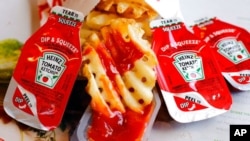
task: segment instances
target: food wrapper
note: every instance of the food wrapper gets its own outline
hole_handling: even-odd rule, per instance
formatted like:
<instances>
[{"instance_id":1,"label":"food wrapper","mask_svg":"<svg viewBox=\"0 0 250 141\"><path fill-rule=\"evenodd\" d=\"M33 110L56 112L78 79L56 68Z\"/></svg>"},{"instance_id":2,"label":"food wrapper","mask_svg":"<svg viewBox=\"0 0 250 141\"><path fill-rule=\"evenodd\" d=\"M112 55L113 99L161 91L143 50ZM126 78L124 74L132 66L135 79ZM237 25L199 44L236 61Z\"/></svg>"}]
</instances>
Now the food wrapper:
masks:
<instances>
[{"instance_id":1,"label":"food wrapper","mask_svg":"<svg viewBox=\"0 0 250 141\"><path fill-rule=\"evenodd\" d=\"M50 11L52 7L57 6L55 5L59 5L61 6L64 0L38 0L38 8L40 23L40 25L42 25L47 21L49 14Z\"/></svg>"},{"instance_id":2,"label":"food wrapper","mask_svg":"<svg viewBox=\"0 0 250 141\"><path fill-rule=\"evenodd\" d=\"M52 7L57 6L61 6L78 11L79 11L85 16L101 1L99 0L82 0L78 1L66 0L39 0L38 3L38 7L40 22L41 25L43 25L46 21L48 17L48 13L49 13Z\"/></svg>"},{"instance_id":3,"label":"food wrapper","mask_svg":"<svg viewBox=\"0 0 250 141\"><path fill-rule=\"evenodd\" d=\"M186 26L180 19L173 18L171 19L162 19L151 22L151 26L154 31L153 36L153 49L157 55L160 64L157 66L158 78L158 82L167 108L172 118L178 122L185 123L202 120L216 116L226 112L231 108L232 102L231 94L221 73L215 57L211 53L210 46L191 33Z\"/></svg>"},{"instance_id":4,"label":"food wrapper","mask_svg":"<svg viewBox=\"0 0 250 141\"><path fill-rule=\"evenodd\" d=\"M52 7L52 9L47 22L32 35L24 44L19 58L15 68L4 99L4 109L6 113L20 122L41 130L51 130L56 128L60 123L73 86L77 77L78 71L80 69L82 61L82 55L79 37L79 34L83 19L83 13L59 6ZM72 32L77 33L72 35Z\"/></svg>"},{"instance_id":5,"label":"food wrapper","mask_svg":"<svg viewBox=\"0 0 250 141\"><path fill-rule=\"evenodd\" d=\"M172 17L178 18L184 20L182 13L180 9L180 1L178 0L145 0L145 2L149 4L153 9L155 9L162 18L174 18Z\"/></svg>"},{"instance_id":6,"label":"food wrapper","mask_svg":"<svg viewBox=\"0 0 250 141\"><path fill-rule=\"evenodd\" d=\"M216 57L218 61L221 71L224 77L233 88L242 91L250 91L250 65L249 67L250 61L250 48L249 41L250 34L247 30L242 27L227 22L215 17L213 18L208 18L206 17L201 19L196 22L197 24L192 27L195 35L205 41L211 44L211 48L212 52Z\"/></svg>"}]
</instances>

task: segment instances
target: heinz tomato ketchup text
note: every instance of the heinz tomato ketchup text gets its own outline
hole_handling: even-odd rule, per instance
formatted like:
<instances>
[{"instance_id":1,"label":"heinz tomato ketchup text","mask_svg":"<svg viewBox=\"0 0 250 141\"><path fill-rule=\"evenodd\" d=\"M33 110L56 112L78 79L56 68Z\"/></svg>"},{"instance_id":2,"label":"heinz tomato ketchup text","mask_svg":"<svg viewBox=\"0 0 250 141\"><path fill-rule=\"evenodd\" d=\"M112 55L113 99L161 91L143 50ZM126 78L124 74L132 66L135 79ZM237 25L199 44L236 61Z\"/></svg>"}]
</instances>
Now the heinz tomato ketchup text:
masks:
<instances>
[{"instance_id":1,"label":"heinz tomato ketchup text","mask_svg":"<svg viewBox=\"0 0 250 141\"><path fill-rule=\"evenodd\" d=\"M193 30L196 35L203 40L211 44L212 53L215 55L218 62L223 75L228 82L236 89L245 91L250 90L250 33L246 30L238 26L222 21L217 18L213 18L209 19L208 18L204 18L197 21L197 24L192 27Z\"/></svg>"},{"instance_id":2,"label":"heinz tomato ketchup text","mask_svg":"<svg viewBox=\"0 0 250 141\"><path fill-rule=\"evenodd\" d=\"M60 123L72 89L82 62L82 50L80 46L79 31L84 17L83 17L82 13L62 7L57 6L52 9L49 17L46 23L26 41L22 49L22 51L11 80L4 100L4 109L6 113L18 121L38 129L49 130L56 128Z\"/></svg>"},{"instance_id":3,"label":"heinz tomato ketchup text","mask_svg":"<svg viewBox=\"0 0 250 141\"><path fill-rule=\"evenodd\" d=\"M163 19L152 21L150 25L153 31L153 44L152 42L153 49L156 54L159 64L157 67L157 80L161 90L165 103L172 118L179 122L186 123L205 119L224 113L230 109L232 102L230 92L216 62L214 57L211 52L210 46L205 42L201 40L189 31L181 20L173 18L174 19Z\"/></svg>"}]
</instances>

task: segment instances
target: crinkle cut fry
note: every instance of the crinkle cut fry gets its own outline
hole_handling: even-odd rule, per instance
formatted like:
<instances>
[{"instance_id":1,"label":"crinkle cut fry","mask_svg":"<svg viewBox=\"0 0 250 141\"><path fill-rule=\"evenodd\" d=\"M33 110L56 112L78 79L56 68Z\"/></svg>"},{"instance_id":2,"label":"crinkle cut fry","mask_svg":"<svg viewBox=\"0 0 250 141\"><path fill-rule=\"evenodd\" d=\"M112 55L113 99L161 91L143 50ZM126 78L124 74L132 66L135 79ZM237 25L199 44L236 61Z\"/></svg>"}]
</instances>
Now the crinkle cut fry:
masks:
<instances>
[{"instance_id":1,"label":"crinkle cut fry","mask_svg":"<svg viewBox=\"0 0 250 141\"><path fill-rule=\"evenodd\" d=\"M153 96L152 90L155 85L156 80L156 76L154 68L157 63L156 57L150 47L150 45L147 41L142 39L143 34L143 30L137 27L135 22L126 19L122 19L113 21L110 27L105 27L101 29L102 36L106 42L112 46L109 51L115 60L117 56L121 56L121 54L117 54L116 49L125 49L120 42L120 47L118 42L117 44L113 43L121 40L115 37L118 36L111 36L116 32L118 32L125 42L130 42L132 41L135 46L139 51L144 54L134 62L132 62L134 67L130 70L124 73L119 72L121 76L116 77L116 83L119 84L119 92L125 105L131 109L137 112L142 112L144 107L152 102ZM125 53L128 57L130 53L126 54L126 50Z\"/></svg>"},{"instance_id":2,"label":"crinkle cut fry","mask_svg":"<svg viewBox=\"0 0 250 141\"><path fill-rule=\"evenodd\" d=\"M156 12L143 0L101 0L99 4L97 6L97 10L104 11L117 14L127 18L140 19L151 19L156 17L157 16L157 12Z\"/></svg>"},{"instance_id":3,"label":"crinkle cut fry","mask_svg":"<svg viewBox=\"0 0 250 141\"><path fill-rule=\"evenodd\" d=\"M125 108L120 100L118 95L114 89L112 84L108 77L106 76L104 68L102 66L101 61L97 53L94 48L88 45L84 47L83 54L83 58L84 66L83 64L82 74L88 79L88 83L86 87L87 92L91 95L92 99L91 100L91 107L95 110L108 116L112 116L114 110L119 110L117 111L125 112Z\"/></svg>"},{"instance_id":4,"label":"crinkle cut fry","mask_svg":"<svg viewBox=\"0 0 250 141\"><path fill-rule=\"evenodd\" d=\"M85 56L89 56L88 58L84 57L85 58L84 62L94 62L96 65L89 65L85 63L83 71L85 74L84 75L91 79L87 87L87 92L91 95L92 99L91 105L94 110L98 111L107 115L112 115L113 110L118 110L124 112L122 109L127 107L136 112L143 112L144 107L152 102L153 96L152 90L154 86L156 81L156 77L154 69L157 63L156 57L155 56L148 41L143 39L144 31L136 21L132 19L118 18L110 21L107 25L100 27L101 34L97 34L95 33L89 34L89 42L86 43L91 45L94 53L95 53L94 57L91 55L83 55ZM105 71L105 65L102 64L101 60L96 51L100 46L100 44L105 45L108 37L114 33L113 31L119 33L124 41L125 42L133 42L135 46L142 54L140 58L133 63L133 67L128 72L116 74L115 78L115 82L116 86L110 86L112 81L105 78L109 78L108 77ZM116 87L116 91L111 93L118 93L113 96L118 100L114 100L118 103L110 103L108 96L102 93L110 93L109 91L99 88L100 82L94 82L100 80L95 77L97 72L101 74L110 85L107 85L111 87ZM102 71L98 71L93 74L93 70L99 70L100 66ZM122 46L114 46L122 49ZM106 54L108 54L112 51L108 50ZM121 105L123 105L123 108L119 108ZM84 46L84 50L87 52ZM114 49L114 53L117 51ZM119 105L119 99L121 102ZM101 94L100 90L102 90ZM99 62L98 64L95 63ZM89 47L89 45L86 46Z\"/></svg>"},{"instance_id":5,"label":"crinkle cut fry","mask_svg":"<svg viewBox=\"0 0 250 141\"><path fill-rule=\"evenodd\" d=\"M154 19L155 19L159 16L156 11L149 6L144 0L101 0L94 10L91 11L87 16L83 25L81 35L81 43L85 43L89 41L88 37L92 32L98 33L102 27L110 25L110 22L119 18L123 18L132 19L136 21L142 27L145 32L144 37L148 39L149 40L151 40L152 32L149 26L149 22Z\"/></svg>"}]
</instances>

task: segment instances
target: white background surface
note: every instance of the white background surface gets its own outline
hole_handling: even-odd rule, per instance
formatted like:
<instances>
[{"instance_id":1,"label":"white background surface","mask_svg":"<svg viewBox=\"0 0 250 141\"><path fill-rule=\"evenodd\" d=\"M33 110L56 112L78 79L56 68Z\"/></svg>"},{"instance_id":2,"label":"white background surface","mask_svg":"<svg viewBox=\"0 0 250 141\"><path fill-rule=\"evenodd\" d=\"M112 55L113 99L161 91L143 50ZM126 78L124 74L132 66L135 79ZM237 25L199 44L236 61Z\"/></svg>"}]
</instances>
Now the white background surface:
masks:
<instances>
[{"instance_id":1,"label":"white background surface","mask_svg":"<svg viewBox=\"0 0 250 141\"><path fill-rule=\"evenodd\" d=\"M214 118L198 122L193 123L183 124L177 123L173 121L169 122L155 122L149 141L229 141L229 124L250 124L250 92L243 92L241 93L233 94L234 103L232 109L228 113L218 116ZM180 5L183 16L185 21L188 25L192 25L194 20L196 20L205 16L210 17L217 17L228 22L244 27L250 31L250 0L180 0ZM13 37L18 39L24 41L37 29L39 25L38 18L38 14L36 4L36 0L0 0L0 40L6 38Z\"/></svg>"},{"instance_id":2,"label":"white background surface","mask_svg":"<svg viewBox=\"0 0 250 141\"><path fill-rule=\"evenodd\" d=\"M250 30L250 1L248 0L180 0L180 5L181 11L185 20L187 24L193 24L193 21L201 18L205 16L210 17L217 17L228 22L244 27Z\"/></svg>"},{"instance_id":3,"label":"white background surface","mask_svg":"<svg viewBox=\"0 0 250 141\"><path fill-rule=\"evenodd\" d=\"M38 14L36 4L36 0L0 0L0 41L1 39L10 38L16 38L24 42L37 28L39 23L38 22Z\"/></svg>"}]
</instances>

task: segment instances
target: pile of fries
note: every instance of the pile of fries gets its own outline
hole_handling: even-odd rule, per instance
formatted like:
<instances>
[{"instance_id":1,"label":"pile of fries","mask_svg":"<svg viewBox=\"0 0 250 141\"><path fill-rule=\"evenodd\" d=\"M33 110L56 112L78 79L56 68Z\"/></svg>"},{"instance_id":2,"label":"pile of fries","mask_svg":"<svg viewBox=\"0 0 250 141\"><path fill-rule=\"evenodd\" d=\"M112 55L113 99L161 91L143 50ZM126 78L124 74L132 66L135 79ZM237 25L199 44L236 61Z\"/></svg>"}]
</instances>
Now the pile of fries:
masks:
<instances>
[{"instance_id":1,"label":"pile of fries","mask_svg":"<svg viewBox=\"0 0 250 141\"><path fill-rule=\"evenodd\" d=\"M101 0L94 10L93 10L88 14L81 31L81 35L82 43L84 43L87 41L92 40L88 38L92 35L93 32L99 35L101 27L108 26L110 25L112 21L122 19L122 18L128 20L134 20L140 27L145 32L143 35L145 39L150 40L151 36L151 30L149 26L149 22L154 19L158 17L158 14L143 0L135 0L137 1L129 0Z\"/></svg>"},{"instance_id":2,"label":"pile of fries","mask_svg":"<svg viewBox=\"0 0 250 141\"><path fill-rule=\"evenodd\" d=\"M156 12L142 0L133 1L131 0L102 0L87 16L82 28L80 35L83 48L83 67L80 75L82 75L88 79L88 84L85 90L92 96L91 107L95 110L108 116L112 116L114 111L126 112L126 107L136 112L143 112L144 107L148 105L152 102L153 98L152 90L156 82L156 76L154 68L157 63L156 57L151 49L151 31L149 27L149 22L158 16ZM134 49L142 55L135 60L131 60L130 56L134 53L127 50L126 45L133 45ZM125 61L129 62L132 67L126 71L120 71L120 63L125 63ZM110 61L105 60L100 54L100 50ZM108 71L108 69L112 70L113 75L112 79ZM117 60L122 57L126 61ZM110 65L105 65L108 61ZM108 45L112 45L111 49Z\"/></svg>"}]
</instances>

